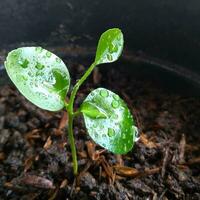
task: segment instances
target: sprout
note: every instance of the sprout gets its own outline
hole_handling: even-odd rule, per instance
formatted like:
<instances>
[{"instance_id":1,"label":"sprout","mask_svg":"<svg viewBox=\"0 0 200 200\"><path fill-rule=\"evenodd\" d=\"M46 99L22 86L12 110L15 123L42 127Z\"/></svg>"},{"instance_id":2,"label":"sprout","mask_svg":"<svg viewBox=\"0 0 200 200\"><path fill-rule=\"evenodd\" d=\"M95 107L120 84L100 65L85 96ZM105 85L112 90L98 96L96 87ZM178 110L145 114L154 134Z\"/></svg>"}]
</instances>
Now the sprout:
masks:
<instances>
[{"instance_id":1,"label":"sprout","mask_svg":"<svg viewBox=\"0 0 200 200\"><path fill-rule=\"evenodd\" d=\"M80 78L73 88L68 102L66 102L65 98L69 89L70 83L70 76L67 68L63 61L54 54L40 47L24 47L11 51L8 55L5 64L6 69L9 76L18 89L27 99L40 108L51 111L58 111L64 108L67 110L69 122L68 123L68 132L70 145L72 153L74 175L76 175L78 171L77 157L73 132L73 120L77 115L82 114L84 118L86 129L93 140L101 146L110 151L116 154L124 154L132 149L135 139L135 130L133 118L125 102L116 94L104 88L98 88L91 92L85 99L78 110L79 111L74 112L74 101L79 88L91 73L96 66L105 63L110 63L116 61L119 57L123 49L123 35L120 29L116 28L108 30L102 34L98 43L95 60L87 70L84 75Z\"/></svg>"}]
</instances>

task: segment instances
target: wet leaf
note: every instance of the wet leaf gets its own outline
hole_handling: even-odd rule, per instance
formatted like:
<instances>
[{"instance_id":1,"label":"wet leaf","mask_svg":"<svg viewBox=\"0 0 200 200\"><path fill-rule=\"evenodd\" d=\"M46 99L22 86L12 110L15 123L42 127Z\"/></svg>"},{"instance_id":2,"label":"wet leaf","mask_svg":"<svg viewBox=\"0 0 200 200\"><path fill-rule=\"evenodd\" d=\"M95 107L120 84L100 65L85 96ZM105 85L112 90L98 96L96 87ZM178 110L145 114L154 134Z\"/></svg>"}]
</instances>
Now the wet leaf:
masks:
<instances>
[{"instance_id":1,"label":"wet leaf","mask_svg":"<svg viewBox=\"0 0 200 200\"><path fill-rule=\"evenodd\" d=\"M102 34L99 40L96 53L95 62L96 64L109 63L113 62L117 60L121 54L123 49L124 40L123 39L123 35L120 29L116 28L114 28L106 31Z\"/></svg>"},{"instance_id":2,"label":"wet leaf","mask_svg":"<svg viewBox=\"0 0 200 200\"><path fill-rule=\"evenodd\" d=\"M52 53L40 47L24 47L11 51L8 55L5 64L6 69L9 76L20 92L30 101L39 107L51 111L58 111L64 107L64 100L67 92L69 88L70 80L69 73L65 65L61 59Z\"/></svg>"},{"instance_id":3,"label":"wet leaf","mask_svg":"<svg viewBox=\"0 0 200 200\"><path fill-rule=\"evenodd\" d=\"M128 108L122 99L116 94L106 89L102 88L98 88L90 93L86 98L83 104L86 102L89 102L104 111L107 117L105 118L95 118L91 117L84 113L83 114L86 127L89 134L94 141L103 147L114 153L119 154L124 154L131 150L133 146L135 139L135 131L134 122L131 114Z\"/></svg>"}]
</instances>

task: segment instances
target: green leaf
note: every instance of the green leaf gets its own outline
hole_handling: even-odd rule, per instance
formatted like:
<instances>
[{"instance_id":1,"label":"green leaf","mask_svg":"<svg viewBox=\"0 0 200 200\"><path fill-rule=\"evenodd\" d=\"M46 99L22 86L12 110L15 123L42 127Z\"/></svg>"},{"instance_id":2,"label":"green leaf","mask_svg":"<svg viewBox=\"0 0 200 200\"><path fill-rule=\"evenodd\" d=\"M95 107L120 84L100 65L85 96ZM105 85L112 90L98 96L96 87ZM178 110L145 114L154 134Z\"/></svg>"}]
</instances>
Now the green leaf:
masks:
<instances>
[{"instance_id":1,"label":"green leaf","mask_svg":"<svg viewBox=\"0 0 200 200\"><path fill-rule=\"evenodd\" d=\"M70 78L68 70L63 61L58 57L52 53L40 47L24 47L11 51L8 55L5 64L6 69L9 76L20 92L30 101L37 106L46 110L53 111L58 111L64 107L64 102L66 94L69 88L70 82Z\"/></svg>"},{"instance_id":2,"label":"green leaf","mask_svg":"<svg viewBox=\"0 0 200 200\"><path fill-rule=\"evenodd\" d=\"M113 62L117 60L121 54L123 49L124 40L123 39L123 35L120 29L116 28L114 28L108 30L102 34L99 40L97 49L96 54L95 61L96 65L99 64L105 63L109 63Z\"/></svg>"},{"instance_id":3,"label":"green leaf","mask_svg":"<svg viewBox=\"0 0 200 200\"><path fill-rule=\"evenodd\" d=\"M85 102L90 103L96 107L104 111L107 117L105 118L94 118L84 113L83 114L86 127L89 134L94 141L103 147L114 153L119 154L124 154L131 150L133 146L135 139L135 135L136 131L134 126L134 122L131 114L127 106L121 98L116 94L106 89L102 88L98 88L90 93L86 98L83 103L84 106Z\"/></svg>"},{"instance_id":4,"label":"green leaf","mask_svg":"<svg viewBox=\"0 0 200 200\"><path fill-rule=\"evenodd\" d=\"M80 108L80 112L81 112L87 116L91 118L97 119L100 118L107 118L106 112L101 109L91 102L89 102L85 101L85 103L84 101Z\"/></svg>"}]
</instances>

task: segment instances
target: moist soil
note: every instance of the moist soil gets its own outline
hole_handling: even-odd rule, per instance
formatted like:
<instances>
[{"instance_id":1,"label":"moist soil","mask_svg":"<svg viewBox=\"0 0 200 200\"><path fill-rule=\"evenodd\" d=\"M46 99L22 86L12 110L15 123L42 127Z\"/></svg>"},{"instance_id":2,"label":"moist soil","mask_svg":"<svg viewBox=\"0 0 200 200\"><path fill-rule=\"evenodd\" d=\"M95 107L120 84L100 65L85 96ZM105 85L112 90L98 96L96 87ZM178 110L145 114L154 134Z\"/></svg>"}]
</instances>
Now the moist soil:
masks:
<instances>
[{"instance_id":1,"label":"moist soil","mask_svg":"<svg viewBox=\"0 0 200 200\"><path fill-rule=\"evenodd\" d=\"M180 95L161 89L159 85L147 80L134 79L133 74L127 73L123 66L119 68L114 66L120 64L114 64L113 67L106 65L107 70L96 69L91 76L81 88L76 99L75 108L77 108L91 90L98 87L105 87L119 94L127 103L133 115L141 137L135 144L133 150L126 155L115 155L94 144L87 133L81 116L75 119L74 126L74 132L78 154L79 174L75 179L73 175L71 160L71 154L67 134L67 116L65 111L53 113L41 110L29 102L11 85L5 85L0 88L0 200L6 199L33 200L74 199L109 200L114 199L118 200L145 199L163 199L167 200L176 199L200 199L200 144L200 102L199 98ZM86 68L81 64L70 64L70 71L72 78L72 85L84 72Z\"/></svg>"}]
</instances>

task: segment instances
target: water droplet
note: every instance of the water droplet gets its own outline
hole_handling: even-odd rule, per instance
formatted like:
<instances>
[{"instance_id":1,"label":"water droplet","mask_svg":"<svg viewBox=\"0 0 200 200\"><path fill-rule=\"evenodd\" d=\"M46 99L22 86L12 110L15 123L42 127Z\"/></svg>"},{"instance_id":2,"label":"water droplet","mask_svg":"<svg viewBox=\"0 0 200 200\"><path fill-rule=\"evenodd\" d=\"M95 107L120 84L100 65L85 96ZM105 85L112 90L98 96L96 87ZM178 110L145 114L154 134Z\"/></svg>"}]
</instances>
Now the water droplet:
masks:
<instances>
[{"instance_id":1,"label":"water droplet","mask_svg":"<svg viewBox=\"0 0 200 200\"><path fill-rule=\"evenodd\" d=\"M40 53L43 51L42 47L36 47L35 50Z\"/></svg>"},{"instance_id":2,"label":"water droplet","mask_svg":"<svg viewBox=\"0 0 200 200\"><path fill-rule=\"evenodd\" d=\"M94 136L95 138L99 138L99 136L95 131Z\"/></svg>"},{"instance_id":3,"label":"water droplet","mask_svg":"<svg viewBox=\"0 0 200 200\"><path fill-rule=\"evenodd\" d=\"M117 44L114 48L114 52L117 52L118 50Z\"/></svg>"},{"instance_id":4,"label":"water droplet","mask_svg":"<svg viewBox=\"0 0 200 200\"><path fill-rule=\"evenodd\" d=\"M102 143L101 146L105 148L106 148L107 145L104 143Z\"/></svg>"},{"instance_id":5,"label":"water droplet","mask_svg":"<svg viewBox=\"0 0 200 200\"><path fill-rule=\"evenodd\" d=\"M97 128L97 123L94 123L93 126L93 128Z\"/></svg>"},{"instance_id":6,"label":"water droplet","mask_svg":"<svg viewBox=\"0 0 200 200\"><path fill-rule=\"evenodd\" d=\"M100 93L101 96L104 97L108 97L108 91L106 90L101 90Z\"/></svg>"},{"instance_id":7,"label":"water droplet","mask_svg":"<svg viewBox=\"0 0 200 200\"><path fill-rule=\"evenodd\" d=\"M122 43L119 43L118 46L122 46Z\"/></svg>"},{"instance_id":8,"label":"water droplet","mask_svg":"<svg viewBox=\"0 0 200 200\"><path fill-rule=\"evenodd\" d=\"M110 53L114 53L115 51L115 46L111 43L109 46L109 51Z\"/></svg>"},{"instance_id":9,"label":"water droplet","mask_svg":"<svg viewBox=\"0 0 200 200\"><path fill-rule=\"evenodd\" d=\"M22 75L22 77L21 75L22 80L27 81L28 80L27 77L26 77Z\"/></svg>"},{"instance_id":10,"label":"water droplet","mask_svg":"<svg viewBox=\"0 0 200 200\"><path fill-rule=\"evenodd\" d=\"M30 62L26 59L22 60L21 60L18 62L22 68L27 68L29 63Z\"/></svg>"},{"instance_id":11,"label":"water droplet","mask_svg":"<svg viewBox=\"0 0 200 200\"><path fill-rule=\"evenodd\" d=\"M137 142L140 138L140 134L138 128L135 126L133 126L133 128L135 131L135 142Z\"/></svg>"},{"instance_id":12,"label":"water droplet","mask_svg":"<svg viewBox=\"0 0 200 200\"><path fill-rule=\"evenodd\" d=\"M122 139L126 139L126 134L122 134Z\"/></svg>"},{"instance_id":13,"label":"water droplet","mask_svg":"<svg viewBox=\"0 0 200 200\"><path fill-rule=\"evenodd\" d=\"M94 96L93 98L93 102L99 104L99 99L101 99L97 96Z\"/></svg>"},{"instance_id":14,"label":"water droplet","mask_svg":"<svg viewBox=\"0 0 200 200\"><path fill-rule=\"evenodd\" d=\"M111 54L107 54L107 58L110 62L111 60L112 62L113 58Z\"/></svg>"},{"instance_id":15,"label":"water droplet","mask_svg":"<svg viewBox=\"0 0 200 200\"><path fill-rule=\"evenodd\" d=\"M57 63L61 63L61 59L57 57L56 56L56 61Z\"/></svg>"},{"instance_id":16,"label":"water droplet","mask_svg":"<svg viewBox=\"0 0 200 200\"><path fill-rule=\"evenodd\" d=\"M118 49L117 45L111 44L109 47L109 52L112 53L113 53L118 51Z\"/></svg>"},{"instance_id":17,"label":"water droplet","mask_svg":"<svg viewBox=\"0 0 200 200\"><path fill-rule=\"evenodd\" d=\"M115 100L113 100L111 104L113 108L118 108L119 106L119 102Z\"/></svg>"},{"instance_id":18,"label":"water droplet","mask_svg":"<svg viewBox=\"0 0 200 200\"><path fill-rule=\"evenodd\" d=\"M108 128L108 136L111 137L115 135L115 133L114 129L110 128Z\"/></svg>"},{"instance_id":19,"label":"water droplet","mask_svg":"<svg viewBox=\"0 0 200 200\"><path fill-rule=\"evenodd\" d=\"M100 124L100 129L104 129L104 128L103 124Z\"/></svg>"},{"instance_id":20,"label":"water droplet","mask_svg":"<svg viewBox=\"0 0 200 200\"><path fill-rule=\"evenodd\" d=\"M34 82L35 87L38 87L38 83L36 82Z\"/></svg>"},{"instance_id":21,"label":"water droplet","mask_svg":"<svg viewBox=\"0 0 200 200\"><path fill-rule=\"evenodd\" d=\"M114 112L113 117L114 119L118 119L118 115L115 113Z\"/></svg>"},{"instance_id":22,"label":"water droplet","mask_svg":"<svg viewBox=\"0 0 200 200\"><path fill-rule=\"evenodd\" d=\"M50 58L52 54L51 52L47 51L46 54L47 57Z\"/></svg>"},{"instance_id":23,"label":"water droplet","mask_svg":"<svg viewBox=\"0 0 200 200\"><path fill-rule=\"evenodd\" d=\"M38 63L35 65L35 69L36 68L40 70L42 70L44 67L45 66L40 63Z\"/></svg>"},{"instance_id":24,"label":"water droplet","mask_svg":"<svg viewBox=\"0 0 200 200\"><path fill-rule=\"evenodd\" d=\"M120 40L122 39L120 35L118 35L117 38L118 41L122 41Z\"/></svg>"},{"instance_id":25,"label":"water droplet","mask_svg":"<svg viewBox=\"0 0 200 200\"><path fill-rule=\"evenodd\" d=\"M31 87L33 84L32 80L29 84Z\"/></svg>"},{"instance_id":26,"label":"water droplet","mask_svg":"<svg viewBox=\"0 0 200 200\"><path fill-rule=\"evenodd\" d=\"M54 78L53 79L54 83L53 83L54 85L53 86L55 91L59 92L60 96L64 99L66 95L66 89L67 89L69 84L69 80L67 78L66 74L61 71L62 70L56 69L54 70L53 70L52 74Z\"/></svg>"},{"instance_id":27,"label":"water droplet","mask_svg":"<svg viewBox=\"0 0 200 200\"><path fill-rule=\"evenodd\" d=\"M18 54L21 52L17 52L15 50L12 54L13 57L18 57Z\"/></svg>"},{"instance_id":28,"label":"water droplet","mask_svg":"<svg viewBox=\"0 0 200 200\"><path fill-rule=\"evenodd\" d=\"M114 94L113 97L117 102L120 98L118 95Z\"/></svg>"},{"instance_id":29,"label":"water droplet","mask_svg":"<svg viewBox=\"0 0 200 200\"><path fill-rule=\"evenodd\" d=\"M47 82L51 84L52 84L52 85L56 83L56 82L55 78L51 75L49 77L48 75Z\"/></svg>"},{"instance_id":30,"label":"water droplet","mask_svg":"<svg viewBox=\"0 0 200 200\"><path fill-rule=\"evenodd\" d=\"M127 149L127 146L125 144L124 146L124 150L126 153Z\"/></svg>"},{"instance_id":31,"label":"water droplet","mask_svg":"<svg viewBox=\"0 0 200 200\"><path fill-rule=\"evenodd\" d=\"M45 74L43 72L39 71L37 71L36 74L36 76L43 76Z\"/></svg>"},{"instance_id":32,"label":"water droplet","mask_svg":"<svg viewBox=\"0 0 200 200\"><path fill-rule=\"evenodd\" d=\"M30 71L29 70L28 74L31 78L32 77L35 75Z\"/></svg>"}]
</instances>

